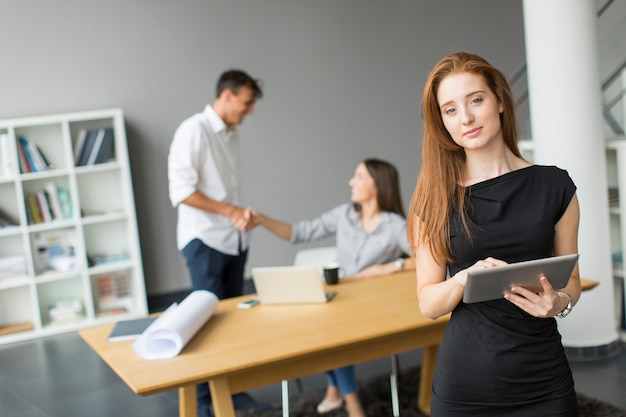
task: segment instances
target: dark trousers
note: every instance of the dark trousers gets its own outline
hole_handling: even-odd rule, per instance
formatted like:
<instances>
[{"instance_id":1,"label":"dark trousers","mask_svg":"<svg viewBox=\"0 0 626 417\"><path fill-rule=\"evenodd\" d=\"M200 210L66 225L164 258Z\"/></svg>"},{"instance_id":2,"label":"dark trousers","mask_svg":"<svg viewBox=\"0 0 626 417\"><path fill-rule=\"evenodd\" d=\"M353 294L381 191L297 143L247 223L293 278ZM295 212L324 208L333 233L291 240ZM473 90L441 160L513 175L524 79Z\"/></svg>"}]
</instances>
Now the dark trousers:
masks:
<instances>
[{"instance_id":1,"label":"dark trousers","mask_svg":"<svg viewBox=\"0 0 626 417\"><path fill-rule=\"evenodd\" d=\"M207 290L212 292L220 299L229 298L242 295L243 291L244 270L247 259L248 251L244 251L237 255L227 255L207 246L200 239L194 239L187 244L181 251L185 258L191 278L193 290Z\"/></svg>"},{"instance_id":2,"label":"dark trousers","mask_svg":"<svg viewBox=\"0 0 626 417\"><path fill-rule=\"evenodd\" d=\"M212 292L220 299L228 298L242 295L243 290L244 271L248 253L246 249L238 255L227 255L209 247L198 239L193 239L182 249L182 253L186 260L192 283L192 290L207 290ZM212 416L211 398L208 383L197 384L198 417Z\"/></svg>"}]
</instances>

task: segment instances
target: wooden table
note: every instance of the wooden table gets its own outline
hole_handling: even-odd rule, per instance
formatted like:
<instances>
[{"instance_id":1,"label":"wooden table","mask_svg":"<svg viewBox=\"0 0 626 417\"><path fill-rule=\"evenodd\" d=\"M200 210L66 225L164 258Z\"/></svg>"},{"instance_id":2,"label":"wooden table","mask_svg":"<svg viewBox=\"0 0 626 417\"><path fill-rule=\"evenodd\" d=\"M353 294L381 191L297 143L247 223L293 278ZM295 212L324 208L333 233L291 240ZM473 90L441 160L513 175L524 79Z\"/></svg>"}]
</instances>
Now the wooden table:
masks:
<instances>
[{"instance_id":1,"label":"wooden table","mask_svg":"<svg viewBox=\"0 0 626 417\"><path fill-rule=\"evenodd\" d=\"M235 417L231 394L348 365L354 364L416 349L423 348L418 404L420 411L429 414L431 387L437 349L450 315L434 320L428 319L420 314L416 297L415 272L405 272L366 280L348 279L331 288L338 293L329 304L274 306L259 305L251 309L237 309L236 304L247 296L220 301L217 312L187 345L177 357L164 360L143 360L131 350L131 342L107 342L106 338L112 328L112 324L82 330L78 333L135 393L145 396L175 389L179 389L179 409L181 417L196 417L196 383L208 381L216 417Z\"/></svg>"},{"instance_id":2,"label":"wooden table","mask_svg":"<svg viewBox=\"0 0 626 417\"><path fill-rule=\"evenodd\" d=\"M583 278L581 278L581 285L582 291L586 291L591 289L599 285L599 282L594 280Z\"/></svg>"},{"instance_id":3,"label":"wooden table","mask_svg":"<svg viewBox=\"0 0 626 417\"><path fill-rule=\"evenodd\" d=\"M406 272L367 280L348 279L332 287L338 294L330 303L320 305L268 306L260 305L249 310L236 309L236 303L251 296L246 296L220 301L217 312L189 343L177 357L165 360L143 360L131 350L131 342L108 343L106 339L113 324L78 331L80 335L135 393L145 396L179 388L180 417L196 417L196 383L209 381L216 417L235 417L231 394L348 365L421 348L423 352L418 398L418 409L429 415L431 388L436 353L450 315L431 321L420 314L417 303L415 272ZM583 290L588 290L597 285L597 281L582 279Z\"/></svg>"}]
</instances>

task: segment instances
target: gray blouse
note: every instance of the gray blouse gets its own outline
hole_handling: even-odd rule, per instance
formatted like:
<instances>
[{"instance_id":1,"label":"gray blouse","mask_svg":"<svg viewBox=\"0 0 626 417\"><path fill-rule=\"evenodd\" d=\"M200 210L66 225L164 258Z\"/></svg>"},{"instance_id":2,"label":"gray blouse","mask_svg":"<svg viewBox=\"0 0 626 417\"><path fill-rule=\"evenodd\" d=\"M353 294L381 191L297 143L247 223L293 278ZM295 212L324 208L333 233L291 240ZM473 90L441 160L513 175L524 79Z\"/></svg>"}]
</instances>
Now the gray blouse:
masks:
<instances>
[{"instance_id":1,"label":"gray blouse","mask_svg":"<svg viewBox=\"0 0 626 417\"><path fill-rule=\"evenodd\" d=\"M370 233L365 232L359 214L353 207L353 203L345 203L313 219L300 221L292 225L293 229L291 243L301 243L314 241L335 236L337 251L337 261L341 267L343 276L352 275L370 266L387 263L404 256L410 252L407 236L406 219L399 215L389 212L382 212L380 221L376 229Z\"/></svg>"}]
</instances>

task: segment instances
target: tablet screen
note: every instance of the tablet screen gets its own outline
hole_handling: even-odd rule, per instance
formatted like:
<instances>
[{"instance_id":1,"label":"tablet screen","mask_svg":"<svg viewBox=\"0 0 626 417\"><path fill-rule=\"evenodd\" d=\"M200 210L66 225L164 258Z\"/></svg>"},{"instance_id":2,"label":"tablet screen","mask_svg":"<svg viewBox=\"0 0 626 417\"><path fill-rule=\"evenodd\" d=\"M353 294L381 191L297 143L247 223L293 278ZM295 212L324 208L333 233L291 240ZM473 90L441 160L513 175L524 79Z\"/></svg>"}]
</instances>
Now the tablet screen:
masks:
<instances>
[{"instance_id":1,"label":"tablet screen","mask_svg":"<svg viewBox=\"0 0 626 417\"><path fill-rule=\"evenodd\" d=\"M543 274L547 277L554 289L560 289L567 286L569 279L578 259L579 254L572 254L515 263L478 270L469 271L463 298L464 303L472 303L503 298L504 292L509 291L512 285L522 286L533 291L540 292L542 288L538 278Z\"/></svg>"}]
</instances>

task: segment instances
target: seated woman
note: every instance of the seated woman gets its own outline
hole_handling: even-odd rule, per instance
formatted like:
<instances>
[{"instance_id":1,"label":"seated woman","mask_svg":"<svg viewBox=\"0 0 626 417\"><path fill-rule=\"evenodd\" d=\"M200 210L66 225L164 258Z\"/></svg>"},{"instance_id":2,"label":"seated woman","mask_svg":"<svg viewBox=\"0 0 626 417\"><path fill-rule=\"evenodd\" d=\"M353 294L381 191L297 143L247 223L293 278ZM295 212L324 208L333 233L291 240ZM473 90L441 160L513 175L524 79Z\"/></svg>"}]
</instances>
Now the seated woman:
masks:
<instances>
[{"instance_id":1,"label":"seated woman","mask_svg":"<svg viewBox=\"0 0 626 417\"><path fill-rule=\"evenodd\" d=\"M361 278L387 274L406 268L414 268L414 259L404 257L409 253L405 214L402 204L397 170L391 163L376 159L367 159L357 165L354 176L348 181L351 188L351 203L342 204L312 219L291 224L274 219L264 214L253 211L254 221L278 236L293 243L309 242L336 236L337 261L346 275ZM365 417L364 412L357 394L354 365L327 372L328 385L325 397L317 406L318 413L323 414L342 407L344 400L349 417Z\"/></svg>"}]
</instances>

